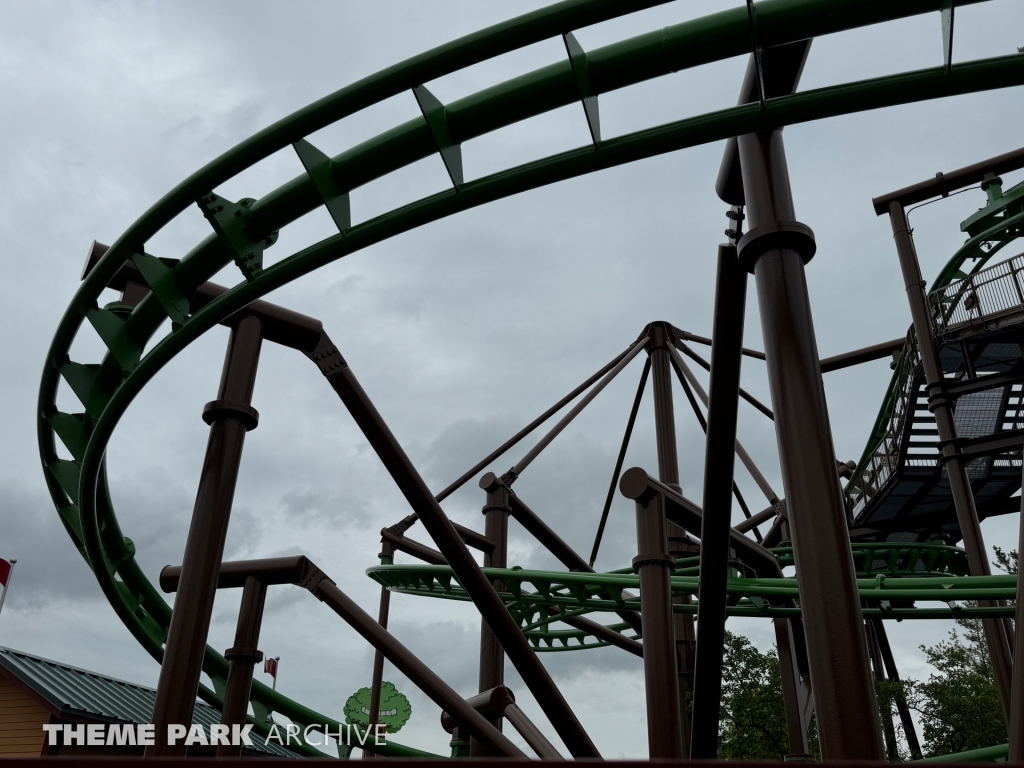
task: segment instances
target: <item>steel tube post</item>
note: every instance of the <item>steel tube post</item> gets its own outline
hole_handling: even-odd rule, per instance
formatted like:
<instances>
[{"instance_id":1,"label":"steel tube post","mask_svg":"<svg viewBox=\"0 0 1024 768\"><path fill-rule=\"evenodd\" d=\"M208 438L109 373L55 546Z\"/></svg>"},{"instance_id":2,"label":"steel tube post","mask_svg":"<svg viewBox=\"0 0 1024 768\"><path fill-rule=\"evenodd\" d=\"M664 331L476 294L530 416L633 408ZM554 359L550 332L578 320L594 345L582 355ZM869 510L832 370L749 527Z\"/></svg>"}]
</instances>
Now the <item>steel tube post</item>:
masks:
<instances>
[{"instance_id":1,"label":"steel tube post","mask_svg":"<svg viewBox=\"0 0 1024 768\"><path fill-rule=\"evenodd\" d=\"M719 249L707 422L706 451L698 597L697 635L694 669L692 730L690 753L691 759L715 759L717 755L726 613L726 591L728 576L734 464L746 286L746 272L740 268L734 246L722 245Z\"/></svg>"},{"instance_id":2,"label":"steel tube post","mask_svg":"<svg viewBox=\"0 0 1024 768\"><path fill-rule=\"evenodd\" d=\"M651 324L647 333L650 337L649 352L651 368L659 478L665 484L680 492L678 461L671 376L671 361L669 349L671 334L669 323L657 322ZM676 645L681 743L684 757L690 754L690 701L693 685L695 631L693 618L691 614L673 613L672 620ZM666 520L667 549L663 550L674 560L690 552L684 529ZM690 603L689 595L672 598L674 604Z\"/></svg>"},{"instance_id":3,"label":"steel tube post","mask_svg":"<svg viewBox=\"0 0 1024 768\"><path fill-rule=\"evenodd\" d=\"M1022 589L1022 579L1018 570L1018 581L1015 608L1015 631L1014 636L1010 714L1008 720L1009 752L1007 758L1008 762L1024 762L1024 589ZM1017 553L1024 553L1024 498L1022 498L1022 508L1019 524L1019 539ZM1024 475L1024 466L1022 466L1022 475Z\"/></svg>"},{"instance_id":4,"label":"steel tube post","mask_svg":"<svg viewBox=\"0 0 1024 768\"><path fill-rule=\"evenodd\" d=\"M169 724L191 725L231 509L246 430L256 427L258 413L250 406L262 341L262 324L258 319L248 316L241 319L232 330L223 369L218 398L205 407L203 417L211 428L190 528L181 567L181 575L175 599L158 683L153 715L156 733L156 745L146 748L146 757L185 757L185 744L167 745L167 732Z\"/></svg>"},{"instance_id":5,"label":"steel tube post","mask_svg":"<svg viewBox=\"0 0 1024 768\"><path fill-rule=\"evenodd\" d=\"M468 550L463 541L354 375L347 363L325 333L316 349L309 354L340 398L432 538L473 601L571 753L577 757L601 757L599 753L519 627Z\"/></svg>"},{"instance_id":6,"label":"steel tube post","mask_svg":"<svg viewBox=\"0 0 1024 768\"><path fill-rule=\"evenodd\" d=\"M375 649L371 686L371 698L368 717L368 731L372 733L379 719L381 690L383 674L384 656L380 649ZM381 627L386 630L388 625L390 602L390 591L386 586L382 586L379 607L378 622ZM375 759L377 754L364 750L362 754L362 759Z\"/></svg>"},{"instance_id":7,"label":"steel tube post","mask_svg":"<svg viewBox=\"0 0 1024 768\"><path fill-rule=\"evenodd\" d=\"M968 562L970 574L976 576L989 575L991 570L965 462L960 457L960 450L955 441L957 436L953 415L956 401L945 392L945 382L937 345L915 247L903 205L898 200L889 203L889 215L912 316L928 392L928 406L935 418L941 451ZM1011 672L1010 649L1001 619L983 619L983 627L1005 718L1010 716L1010 682ZM990 601L981 601L980 605L992 605Z\"/></svg>"},{"instance_id":8,"label":"steel tube post","mask_svg":"<svg viewBox=\"0 0 1024 768\"><path fill-rule=\"evenodd\" d=\"M225 692L221 724L244 726L248 709L254 665L263 659L262 653L257 650L267 588L257 577L248 576L243 590L233 647L225 651L224 656L230 663ZM219 745L215 753L218 758L238 758L243 748L240 744Z\"/></svg>"},{"instance_id":9,"label":"steel tube post","mask_svg":"<svg viewBox=\"0 0 1024 768\"><path fill-rule=\"evenodd\" d=\"M509 494L507 487L491 473L487 473L480 481L480 486L487 494L482 512L485 518L485 535L495 543L494 549L484 555L484 567L507 568L507 547L508 517L511 511L508 498ZM486 622L482 620L479 665L479 692L482 693L504 685L504 652L498 640ZM471 737L470 752L471 757L488 757L491 753L477 740ZM502 717L491 718L492 723L498 730L502 730ZM492 582L495 590L502 591L504 587L500 579Z\"/></svg>"},{"instance_id":10,"label":"steel tube post","mask_svg":"<svg viewBox=\"0 0 1024 768\"><path fill-rule=\"evenodd\" d=\"M809 229L795 221L781 129L742 136L738 141L747 218L750 229L738 246L741 264L755 274L776 433L792 534L796 566L823 759L885 759L874 688L869 669L862 614L846 520L846 511L839 482L804 269L804 259L814 252Z\"/></svg>"},{"instance_id":11,"label":"steel tube post","mask_svg":"<svg viewBox=\"0 0 1024 768\"><path fill-rule=\"evenodd\" d=\"M886 712L881 710L880 715L887 755L889 762L900 762L899 749L891 709L887 708ZM879 645L875 636L871 622L865 622L865 628L872 668L876 683L884 683L886 679Z\"/></svg>"},{"instance_id":12,"label":"steel tube post","mask_svg":"<svg viewBox=\"0 0 1024 768\"><path fill-rule=\"evenodd\" d=\"M912 760L921 760L923 756L913 719L904 696L901 692L896 698L896 704L910 752ZM890 681L899 682L900 677L884 627L884 623L878 619L873 619L871 624L884 664L887 677Z\"/></svg>"},{"instance_id":13,"label":"steel tube post","mask_svg":"<svg viewBox=\"0 0 1024 768\"><path fill-rule=\"evenodd\" d=\"M776 647L779 664L790 757L808 758L807 735L802 716L799 696L801 684L794 646L794 627L790 620L775 618L773 622L776 640Z\"/></svg>"},{"instance_id":14,"label":"steel tube post","mask_svg":"<svg viewBox=\"0 0 1024 768\"><path fill-rule=\"evenodd\" d=\"M649 758L683 759L685 755L682 739L682 720L677 682L678 678L676 640L673 618L670 576L675 561L666 550L668 546L663 496L644 489L638 497L632 495L624 477L620 488L625 496L636 499L638 554L632 563L639 576L644 652L644 663L649 751Z\"/></svg>"}]
</instances>

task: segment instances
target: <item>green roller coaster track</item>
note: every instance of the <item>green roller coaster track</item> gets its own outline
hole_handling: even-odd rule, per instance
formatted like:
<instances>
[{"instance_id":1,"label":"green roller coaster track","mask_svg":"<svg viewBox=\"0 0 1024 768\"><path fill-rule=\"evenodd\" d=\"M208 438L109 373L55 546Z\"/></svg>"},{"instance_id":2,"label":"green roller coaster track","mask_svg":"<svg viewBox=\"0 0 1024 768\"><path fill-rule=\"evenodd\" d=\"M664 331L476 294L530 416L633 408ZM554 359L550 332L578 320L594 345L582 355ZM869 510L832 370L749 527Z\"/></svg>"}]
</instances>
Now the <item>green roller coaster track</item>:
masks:
<instances>
[{"instance_id":1,"label":"green roller coaster track","mask_svg":"<svg viewBox=\"0 0 1024 768\"><path fill-rule=\"evenodd\" d=\"M119 420L145 385L172 359L205 332L260 297L316 269L380 241L459 212L549 184L680 149L766 129L925 100L1024 85L1024 56L1012 55L931 68L818 89L721 110L605 140L594 130L595 143L464 183L458 146L463 142L536 115L673 72L750 53L753 39L764 48L941 10L939 0L767 0L721 12L582 53L446 105L437 103L422 84L507 52L668 0L569 0L467 36L389 68L334 93L272 125L217 158L171 190L123 233L84 279L61 320L45 360L37 411L39 450L49 491L66 529L120 619L155 660L161 660L171 609L136 563L134 543L122 533L108 491L103 455ZM440 151L453 178L453 187L353 226L348 219L348 193L370 181ZM414 91L426 117L404 123L331 159L304 141L313 132L404 91ZM220 184L292 144L308 171L258 200L226 201L212 193ZM1000 576L978 581L952 576L910 579L904 588L876 580L861 585L866 598L884 600L905 595L1007 596L1009 582ZM146 254L146 242L193 203L201 206L215 232L178 261ZM340 232L263 269L262 252L274 244L278 230L325 204ZM582 609L602 603L587 593L595 579L636 586L626 573L583 577L502 570L509 584L550 580L552 603ZM733 610L762 616L792 609L771 606L772 599L796 594L791 581L736 578L730 587L743 598ZM96 303L113 276L129 260L142 272L152 292L134 308ZM254 681L253 706L279 712L301 724L337 722ZM189 296L231 260L239 265L243 280L191 314ZM68 350L86 320L109 349L100 363L72 362ZM204 669L220 691L228 670L225 658L208 646ZM82 403L83 413L59 412L55 398L62 378ZM427 756L425 752L390 743L378 751L392 756ZM370 571L379 581L413 572L394 567ZM694 576L677 576L673 586L682 593L692 593ZM204 687L200 695L216 706L220 694ZM160 339L153 336L167 317L172 329ZM442 573L418 568L438 584ZM58 456L57 439L72 458ZM983 0L958 0L961 6Z\"/></svg>"}]
</instances>

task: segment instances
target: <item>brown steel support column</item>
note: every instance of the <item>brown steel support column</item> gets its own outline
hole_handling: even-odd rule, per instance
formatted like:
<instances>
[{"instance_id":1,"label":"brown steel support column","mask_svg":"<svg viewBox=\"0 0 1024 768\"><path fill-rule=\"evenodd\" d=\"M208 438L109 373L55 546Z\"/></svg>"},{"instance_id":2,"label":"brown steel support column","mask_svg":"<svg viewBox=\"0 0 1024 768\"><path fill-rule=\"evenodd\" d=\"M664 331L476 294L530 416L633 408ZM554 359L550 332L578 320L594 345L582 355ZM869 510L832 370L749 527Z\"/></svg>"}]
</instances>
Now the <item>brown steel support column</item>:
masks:
<instances>
[{"instance_id":1,"label":"brown steel support column","mask_svg":"<svg viewBox=\"0 0 1024 768\"><path fill-rule=\"evenodd\" d=\"M225 651L224 656L230 663L225 692L221 724L244 726L248 709L254 665L263 659L262 653L257 650L267 588L257 577L248 576L243 590L233 647ZM232 745L219 745L216 751L217 758L237 758L241 756L242 744Z\"/></svg>"},{"instance_id":2,"label":"brown steel support column","mask_svg":"<svg viewBox=\"0 0 1024 768\"><path fill-rule=\"evenodd\" d=\"M808 758L807 735L803 720L799 693L800 685L800 677L794 650L793 626L791 620L776 618L773 622L776 639L776 648L780 666L780 673L789 748L789 758Z\"/></svg>"},{"instance_id":3,"label":"brown steel support column","mask_svg":"<svg viewBox=\"0 0 1024 768\"><path fill-rule=\"evenodd\" d=\"M671 377L671 359L667 345L670 341L670 326L662 321L651 324L648 332L651 338L649 352L651 368L659 478L665 484L680 491L677 447ZM691 734L690 704L693 687L695 633L692 614L673 613L672 618L677 658L679 711L681 720L681 739L684 758L689 755ZM684 530L673 523L666 521L667 552L674 560L692 553ZM673 604L689 604L689 595L672 598Z\"/></svg>"},{"instance_id":4,"label":"brown steel support column","mask_svg":"<svg viewBox=\"0 0 1024 768\"><path fill-rule=\"evenodd\" d=\"M379 718L381 690L383 674L384 656L380 649L376 649L374 655L374 662L371 685L371 697L369 709L367 731L372 734ZM378 622L383 629L387 629L389 617L390 599L390 591L386 586L382 586L379 607ZM361 753L363 759L373 759L377 757L375 753L365 750Z\"/></svg>"},{"instance_id":5,"label":"brown steel support column","mask_svg":"<svg viewBox=\"0 0 1024 768\"><path fill-rule=\"evenodd\" d=\"M182 742L173 746L166 744L169 724L191 725L231 509L246 431L256 426L259 414L250 406L262 341L262 324L258 319L248 316L241 319L232 330L223 368L218 397L204 408L203 418L211 428L191 523L181 568L181 576L170 622L159 678L153 716L156 734L156 745L146 748L146 757L184 757L187 749Z\"/></svg>"},{"instance_id":6,"label":"brown steel support column","mask_svg":"<svg viewBox=\"0 0 1024 768\"><path fill-rule=\"evenodd\" d=\"M939 438L940 451L943 458L971 576L989 575L991 570L965 462L960 457L954 420L955 399L946 394L944 376L939 357L937 345L915 247L903 205L898 200L889 204L889 214L925 375L929 409L934 414ZM1010 686L1011 670L1010 649L1003 622L999 619L982 619L983 627L1005 718L1009 718L1011 693ZM981 606L995 605L992 601L978 601Z\"/></svg>"},{"instance_id":7,"label":"brown steel support column","mask_svg":"<svg viewBox=\"0 0 1024 768\"><path fill-rule=\"evenodd\" d=\"M823 759L884 760L884 751L863 629L863 618L830 428L804 268L814 249L813 235L805 225L796 223L781 129L738 137L747 220L750 228L738 245L741 264L755 275L776 434L794 548L794 554Z\"/></svg>"},{"instance_id":8,"label":"brown steel support column","mask_svg":"<svg viewBox=\"0 0 1024 768\"><path fill-rule=\"evenodd\" d=\"M690 753L691 759L715 759L717 755L726 613L726 593L731 532L732 494L746 286L746 272L740 268L734 246L722 244L719 248L717 282L714 313L707 427L696 647L694 669L692 729Z\"/></svg>"},{"instance_id":9,"label":"brown steel support column","mask_svg":"<svg viewBox=\"0 0 1024 768\"><path fill-rule=\"evenodd\" d=\"M888 762L900 762L899 749L891 709L887 708L886 711L880 711L880 720L882 726ZM876 684L885 683L885 674L879 645L875 636L870 622L865 622L865 629L871 663Z\"/></svg>"},{"instance_id":10,"label":"brown steel support column","mask_svg":"<svg viewBox=\"0 0 1024 768\"><path fill-rule=\"evenodd\" d=\"M484 554L484 567L507 568L507 549L508 517L511 511L508 488L490 472L480 480L480 486L487 494L482 512L485 518L485 535L494 542L494 550ZM504 652L496 637L486 622L482 620L479 665L479 692L483 693L504 685ZM486 757L492 754L477 740L471 737L470 752L471 757ZM502 717L492 718L492 723L498 730L502 730ZM505 587L499 579L491 583L497 591L502 591Z\"/></svg>"},{"instance_id":11,"label":"brown steel support column","mask_svg":"<svg viewBox=\"0 0 1024 768\"><path fill-rule=\"evenodd\" d=\"M664 498L659 494L649 492L646 487L636 489L629 487L628 476L624 476L619 488L624 495L635 500L638 544L638 554L632 563L639 576L644 650L644 663L649 751L649 758L683 759L686 755L682 741L682 718L678 693L676 639L673 623L670 577L675 561L667 552L667 542Z\"/></svg>"},{"instance_id":12,"label":"brown steel support column","mask_svg":"<svg viewBox=\"0 0 1024 768\"><path fill-rule=\"evenodd\" d=\"M468 550L463 541L354 375L347 363L327 335L323 334L317 348L309 354L340 398L458 578L567 747L575 757L601 757L599 753L519 627Z\"/></svg>"},{"instance_id":13,"label":"brown steel support column","mask_svg":"<svg viewBox=\"0 0 1024 768\"><path fill-rule=\"evenodd\" d=\"M921 760L923 756L916 730L908 705L904 696L900 693L896 698L896 704L910 752L912 760ZM884 627L884 623L878 619L873 619L871 623L875 639L878 644L888 680L900 683L900 677Z\"/></svg>"},{"instance_id":14,"label":"brown steel support column","mask_svg":"<svg viewBox=\"0 0 1024 768\"><path fill-rule=\"evenodd\" d=\"M1008 719L1009 749L1007 762L1024 762L1024 622L1024 589L1022 589L1022 579L1018 570L1018 581L1015 608L1015 631L1014 635L1011 696L1010 715ZM1019 529L1018 554L1024 554L1024 496L1022 496ZM1022 482L1024 482L1024 467L1022 467Z\"/></svg>"}]
</instances>

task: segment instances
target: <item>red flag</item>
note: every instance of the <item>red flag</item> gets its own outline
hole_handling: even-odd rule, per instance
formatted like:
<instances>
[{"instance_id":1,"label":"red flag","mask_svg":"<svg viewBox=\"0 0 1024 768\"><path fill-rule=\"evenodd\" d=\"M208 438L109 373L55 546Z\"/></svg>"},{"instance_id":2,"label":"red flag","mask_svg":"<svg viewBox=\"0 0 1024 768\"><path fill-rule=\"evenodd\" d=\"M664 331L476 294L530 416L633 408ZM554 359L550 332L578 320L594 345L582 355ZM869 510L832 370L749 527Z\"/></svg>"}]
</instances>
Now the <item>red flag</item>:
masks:
<instances>
[{"instance_id":1,"label":"red flag","mask_svg":"<svg viewBox=\"0 0 1024 768\"><path fill-rule=\"evenodd\" d=\"M271 675L276 680L278 668L278 660L275 658L266 658L264 665L264 672Z\"/></svg>"},{"instance_id":2,"label":"red flag","mask_svg":"<svg viewBox=\"0 0 1024 768\"><path fill-rule=\"evenodd\" d=\"M6 587L7 585L11 569L11 563L4 559L0 559L0 585Z\"/></svg>"}]
</instances>

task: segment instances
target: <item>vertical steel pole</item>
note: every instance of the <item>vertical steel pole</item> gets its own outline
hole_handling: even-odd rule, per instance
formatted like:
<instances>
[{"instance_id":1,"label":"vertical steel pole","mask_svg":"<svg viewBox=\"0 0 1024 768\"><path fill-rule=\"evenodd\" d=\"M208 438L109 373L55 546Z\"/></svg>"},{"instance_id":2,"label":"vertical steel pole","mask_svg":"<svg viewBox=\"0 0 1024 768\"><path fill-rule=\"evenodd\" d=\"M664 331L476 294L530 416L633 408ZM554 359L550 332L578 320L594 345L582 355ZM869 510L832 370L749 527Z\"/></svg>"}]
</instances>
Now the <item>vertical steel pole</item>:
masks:
<instances>
[{"instance_id":1,"label":"vertical steel pole","mask_svg":"<svg viewBox=\"0 0 1024 768\"><path fill-rule=\"evenodd\" d=\"M487 494L482 512L485 518L485 535L494 541L494 550L484 554L484 567L507 568L507 548L508 518L511 511L508 488L490 472L480 480L480 486ZM479 669L479 694L504 685L504 652L500 643L485 621L481 621L481 631ZM492 754L475 738L470 739L470 757L488 757ZM500 731L502 727L503 717L491 718L492 724ZM498 592L505 588L499 579L491 583Z\"/></svg>"},{"instance_id":2,"label":"vertical steel pole","mask_svg":"<svg viewBox=\"0 0 1024 768\"><path fill-rule=\"evenodd\" d=\"M722 244L719 248L717 282L714 312L708 410L698 601L697 636L694 672L692 730L690 753L691 759L715 759L717 755L722 677L735 448L747 273L740 267L734 246Z\"/></svg>"},{"instance_id":3,"label":"vertical steel pole","mask_svg":"<svg viewBox=\"0 0 1024 768\"><path fill-rule=\"evenodd\" d=\"M667 345L670 341L670 326L663 322L651 323L649 332L651 339L648 347L652 376L652 388L655 416L656 442L659 472L659 480L680 492L677 448L671 378L671 358ZM677 661L679 710L681 721L681 739L684 758L689 755L691 731L690 699L692 694L695 635L693 618L690 614L672 613ZM674 559L685 556L690 548L684 529L666 520L667 547L664 551ZM689 595L672 598L672 604L690 603Z\"/></svg>"},{"instance_id":4,"label":"vertical steel pole","mask_svg":"<svg viewBox=\"0 0 1024 768\"><path fill-rule=\"evenodd\" d=\"M368 716L368 724L367 729L368 733L372 733L379 720L380 704L384 660L384 655L380 649L375 649L371 688L371 697ZM379 605L378 622L383 629L387 629L389 617L390 599L390 591L386 586L382 586ZM362 759L376 759L376 754L367 750L362 750ZM386 550L390 553L391 549L388 545Z\"/></svg>"},{"instance_id":5,"label":"vertical steel pole","mask_svg":"<svg viewBox=\"0 0 1024 768\"><path fill-rule=\"evenodd\" d=\"M167 733L169 724L191 725L231 509L246 431L256 426L259 414L250 406L262 341L262 323L250 316L242 318L232 330L223 368L218 397L204 408L203 418L210 426L209 438L184 556L159 677L153 715L156 735L155 745L146 748L146 757L185 757L185 744L167 745Z\"/></svg>"},{"instance_id":6,"label":"vertical steel pole","mask_svg":"<svg viewBox=\"0 0 1024 768\"><path fill-rule=\"evenodd\" d=\"M1024 762L1024 622L1024 589L1022 589L1022 579L1018 568L1015 614L1015 633L1014 637L1010 715L1008 719L1009 750L1007 762ZM1024 555L1024 496L1022 496L1019 530L1018 555ZM1022 483L1024 483L1024 466L1022 466Z\"/></svg>"},{"instance_id":7,"label":"vertical steel pole","mask_svg":"<svg viewBox=\"0 0 1024 768\"><path fill-rule=\"evenodd\" d=\"M738 246L741 264L755 275L780 460L791 526L799 591L806 632L808 655L823 759L885 759L874 688L869 668L862 613L828 416L804 268L805 259L813 255L813 236L805 225L796 223L781 129L742 136L738 140L747 217L750 229Z\"/></svg>"},{"instance_id":8,"label":"vertical steel pole","mask_svg":"<svg viewBox=\"0 0 1024 768\"><path fill-rule=\"evenodd\" d=\"M901 692L896 699L896 704L910 752L912 760L921 760L923 756L916 730L905 696ZM887 678L891 681L900 682L900 677L884 627L884 623L878 619L872 619L872 627L885 667Z\"/></svg>"},{"instance_id":9,"label":"vertical steel pole","mask_svg":"<svg viewBox=\"0 0 1024 768\"><path fill-rule=\"evenodd\" d=\"M893 762L900 762L899 751L895 728L893 721L891 708L887 708L885 712L881 710L880 715L888 761ZM885 682L885 677L879 644L874 634L871 622L865 622L865 629L871 663L876 684Z\"/></svg>"},{"instance_id":10,"label":"vertical steel pole","mask_svg":"<svg viewBox=\"0 0 1024 768\"><path fill-rule=\"evenodd\" d=\"M966 467L955 441L957 436L953 415L956 401L945 392L945 381L930 315L916 251L904 208L898 200L889 205L889 214L925 375L929 409L935 417L941 451L971 575L989 575L991 570ZM1010 718L1010 685L1011 671L1010 648L1003 621L999 619L982 619L983 627L1005 718ZM993 605L992 601L979 601L979 605Z\"/></svg>"},{"instance_id":11,"label":"vertical steel pole","mask_svg":"<svg viewBox=\"0 0 1024 768\"><path fill-rule=\"evenodd\" d=\"M258 578L249 575L244 585L233 647L227 650L224 655L230 664L226 685L221 724L244 726L247 713L255 664L262 660L262 653L257 650L267 588ZM237 745L218 745L216 752L217 758L239 758L243 748L240 741Z\"/></svg>"},{"instance_id":12,"label":"vertical steel pole","mask_svg":"<svg viewBox=\"0 0 1024 768\"><path fill-rule=\"evenodd\" d=\"M670 577L675 561L666 550L668 546L663 496L646 492L636 502L638 554L632 563L639 576L644 649L644 663L649 751L649 758L683 759L686 755L682 741L683 720L679 702L676 642L671 597Z\"/></svg>"},{"instance_id":13,"label":"vertical steel pole","mask_svg":"<svg viewBox=\"0 0 1024 768\"><path fill-rule=\"evenodd\" d=\"M807 734L801 711L800 692L800 676L794 646L794 627L792 621L785 619L777 618L773 620L776 642L777 655L779 660L782 691L789 749L788 757L802 759L808 758Z\"/></svg>"}]
</instances>

